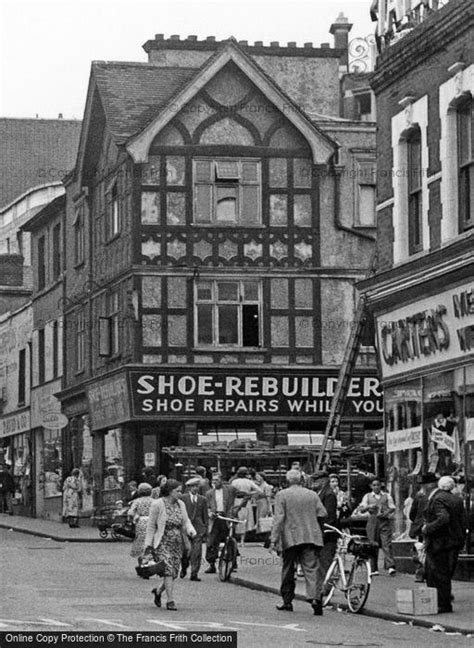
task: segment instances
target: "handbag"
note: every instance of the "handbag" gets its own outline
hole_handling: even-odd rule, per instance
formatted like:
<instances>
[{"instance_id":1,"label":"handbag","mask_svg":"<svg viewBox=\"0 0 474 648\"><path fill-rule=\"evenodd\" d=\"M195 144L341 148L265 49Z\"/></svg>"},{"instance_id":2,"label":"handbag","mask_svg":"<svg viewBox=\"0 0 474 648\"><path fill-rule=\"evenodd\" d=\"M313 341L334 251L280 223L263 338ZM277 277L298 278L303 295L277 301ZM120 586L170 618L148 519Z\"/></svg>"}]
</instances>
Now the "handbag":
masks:
<instances>
[{"instance_id":1,"label":"handbag","mask_svg":"<svg viewBox=\"0 0 474 648\"><path fill-rule=\"evenodd\" d=\"M259 533L267 533L271 531L273 524L273 516L264 516L266 517L261 517L258 522L258 527Z\"/></svg>"},{"instance_id":2,"label":"handbag","mask_svg":"<svg viewBox=\"0 0 474 648\"><path fill-rule=\"evenodd\" d=\"M165 572L165 562L161 559L157 561L153 558L148 561L149 562L144 562L140 565L135 567L137 574L141 577L147 579L151 576L155 575L160 576L164 576Z\"/></svg>"}]
</instances>

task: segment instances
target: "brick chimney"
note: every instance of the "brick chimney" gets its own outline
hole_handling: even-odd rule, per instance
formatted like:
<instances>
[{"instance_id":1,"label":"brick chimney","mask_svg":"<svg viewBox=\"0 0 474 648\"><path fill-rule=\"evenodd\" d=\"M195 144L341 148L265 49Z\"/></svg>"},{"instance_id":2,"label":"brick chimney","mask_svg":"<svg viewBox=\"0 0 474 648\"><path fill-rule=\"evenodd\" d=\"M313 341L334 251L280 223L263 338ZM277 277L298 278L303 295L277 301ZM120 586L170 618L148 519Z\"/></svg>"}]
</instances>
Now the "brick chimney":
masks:
<instances>
[{"instance_id":1,"label":"brick chimney","mask_svg":"<svg viewBox=\"0 0 474 648\"><path fill-rule=\"evenodd\" d=\"M340 66L345 68L346 72L348 69L348 37L353 25L348 22L348 18L344 16L343 12L341 12L334 23L330 27L330 32L334 37L334 45L335 49L341 49L344 53L340 60Z\"/></svg>"}]
</instances>

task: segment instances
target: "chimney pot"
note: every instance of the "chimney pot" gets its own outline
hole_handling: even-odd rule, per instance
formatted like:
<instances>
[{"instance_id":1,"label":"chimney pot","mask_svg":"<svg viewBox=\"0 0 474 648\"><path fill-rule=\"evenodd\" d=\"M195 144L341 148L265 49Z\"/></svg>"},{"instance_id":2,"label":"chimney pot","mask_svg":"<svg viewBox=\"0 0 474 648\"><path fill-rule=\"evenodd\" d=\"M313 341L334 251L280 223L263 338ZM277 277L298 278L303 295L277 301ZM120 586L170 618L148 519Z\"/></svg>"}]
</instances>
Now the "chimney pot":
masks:
<instances>
[{"instance_id":1,"label":"chimney pot","mask_svg":"<svg viewBox=\"0 0 474 648\"><path fill-rule=\"evenodd\" d=\"M257 47L262 47L263 45L263 41L257 41L253 44Z\"/></svg>"},{"instance_id":2,"label":"chimney pot","mask_svg":"<svg viewBox=\"0 0 474 648\"><path fill-rule=\"evenodd\" d=\"M322 43L321 43L320 47L323 49L330 48L330 44L326 42Z\"/></svg>"},{"instance_id":3,"label":"chimney pot","mask_svg":"<svg viewBox=\"0 0 474 648\"><path fill-rule=\"evenodd\" d=\"M304 43L304 48L313 48L313 43L311 42L306 42L308 43Z\"/></svg>"},{"instance_id":4,"label":"chimney pot","mask_svg":"<svg viewBox=\"0 0 474 648\"><path fill-rule=\"evenodd\" d=\"M155 40L159 41L163 41L164 39L164 34L156 34L155 36Z\"/></svg>"},{"instance_id":5,"label":"chimney pot","mask_svg":"<svg viewBox=\"0 0 474 648\"><path fill-rule=\"evenodd\" d=\"M287 46L292 48L297 47L297 43L295 42L289 42L288 41Z\"/></svg>"},{"instance_id":6,"label":"chimney pot","mask_svg":"<svg viewBox=\"0 0 474 648\"><path fill-rule=\"evenodd\" d=\"M188 41L193 41L193 42L197 41L198 38L197 35L189 35L187 38Z\"/></svg>"},{"instance_id":7,"label":"chimney pot","mask_svg":"<svg viewBox=\"0 0 474 648\"><path fill-rule=\"evenodd\" d=\"M59 113L58 115L58 119L63 119L63 113Z\"/></svg>"},{"instance_id":8,"label":"chimney pot","mask_svg":"<svg viewBox=\"0 0 474 648\"><path fill-rule=\"evenodd\" d=\"M170 40L175 41L179 41L180 39L180 35L171 35L170 38Z\"/></svg>"},{"instance_id":9,"label":"chimney pot","mask_svg":"<svg viewBox=\"0 0 474 648\"><path fill-rule=\"evenodd\" d=\"M216 42L216 37L214 36L207 36L206 39L207 42L212 43Z\"/></svg>"},{"instance_id":10,"label":"chimney pot","mask_svg":"<svg viewBox=\"0 0 474 648\"><path fill-rule=\"evenodd\" d=\"M274 41L270 43L270 46L273 47L279 47L279 43L278 41Z\"/></svg>"},{"instance_id":11,"label":"chimney pot","mask_svg":"<svg viewBox=\"0 0 474 648\"><path fill-rule=\"evenodd\" d=\"M241 40L237 42L240 44L238 45L244 46L248 46L248 41L246 40Z\"/></svg>"}]
</instances>

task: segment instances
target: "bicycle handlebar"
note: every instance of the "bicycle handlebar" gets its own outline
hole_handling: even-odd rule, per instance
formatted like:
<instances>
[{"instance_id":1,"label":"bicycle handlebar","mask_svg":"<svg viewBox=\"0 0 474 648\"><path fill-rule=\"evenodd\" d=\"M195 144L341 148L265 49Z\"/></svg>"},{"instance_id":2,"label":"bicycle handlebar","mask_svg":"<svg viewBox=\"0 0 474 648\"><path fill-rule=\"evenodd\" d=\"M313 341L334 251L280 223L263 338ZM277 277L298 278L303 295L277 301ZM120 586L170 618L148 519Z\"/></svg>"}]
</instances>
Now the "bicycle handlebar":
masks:
<instances>
[{"instance_id":1,"label":"bicycle handlebar","mask_svg":"<svg viewBox=\"0 0 474 648\"><path fill-rule=\"evenodd\" d=\"M226 517L219 514L216 514L216 518L235 523L238 523L242 521L239 519Z\"/></svg>"},{"instance_id":2,"label":"bicycle handlebar","mask_svg":"<svg viewBox=\"0 0 474 648\"><path fill-rule=\"evenodd\" d=\"M336 532L341 537L351 538L358 537L359 534L353 535L344 531L342 531L339 529L331 525L324 523L324 533L331 532Z\"/></svg>"}]
</instances>

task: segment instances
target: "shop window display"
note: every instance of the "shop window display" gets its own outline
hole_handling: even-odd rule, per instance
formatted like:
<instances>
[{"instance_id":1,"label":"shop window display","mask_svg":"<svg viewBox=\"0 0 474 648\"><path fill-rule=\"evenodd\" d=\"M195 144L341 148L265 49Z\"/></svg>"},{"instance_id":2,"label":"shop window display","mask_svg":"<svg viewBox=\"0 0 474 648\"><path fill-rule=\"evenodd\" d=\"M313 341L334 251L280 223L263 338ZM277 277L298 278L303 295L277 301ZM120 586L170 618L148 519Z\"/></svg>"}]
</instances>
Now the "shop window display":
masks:
<instances>
[{"instance_id":1,"label":"shop window display","mask_svg":"<svg viewBox=\"0 0 474 648\"><path fill-rule=\"evenodd\" d=\"M43 432L43 481L44 497L47 498L57 496L62 494L62 453L61 430L49 430L45 429Z\"/></svg>"},{"instance_id":2,"label":"shop window display","mask_svg":"<svg viewBox=\"0 0 474 648\"><path fill-rule=\"evenodd\" d=\"M423 423L424 445L427 449L427 461L428 471L442 475L451 475L461 468L461 447L459 433L459 422L462 415L462 398L463 370L459 371L452 371L431 375L424 378L423 399Z\"/></svg>"},{"instance_id":3,"label":"shop window display","mask_svg":"<svg viewBox=\"0 0 474 648\"><path fill-rule=\"evenodd\" d=\"M396 510L394 525L395 537L403 535L407 528L407 515L408 501L413 495L412 488L414 481L413 477L421 471L422 465L422 436L421 432L422 414L422 388L420 379L385 389L385 404L388 460L387 467L387 489L394 499Z\"/></svg>"},{"instance_id":4,"label":"shop window display","mask_svg":"<svg viewBox=\"0 0 474 648\"><path fill-rule=\"evenodd\" d=\"M122 432L121 428L109 429L104 438L104 453L105 463L103 491L120 491L124 484L124 472L122 446Z\"/></svg>"},{"instance_id":5,"label":"shop window display","mask_svg":"<svg viewBox=\"0 0 474 648\"><path fill-rule=\"evenodd\" d=\"M32 459L29 439L26 434L19 434L14 437L13 442L13 474L15 482L15 491L14 498L16 503L28 507L31 505L31 489L32 485L31 476Z\"/></svg>"}]
</instances>

